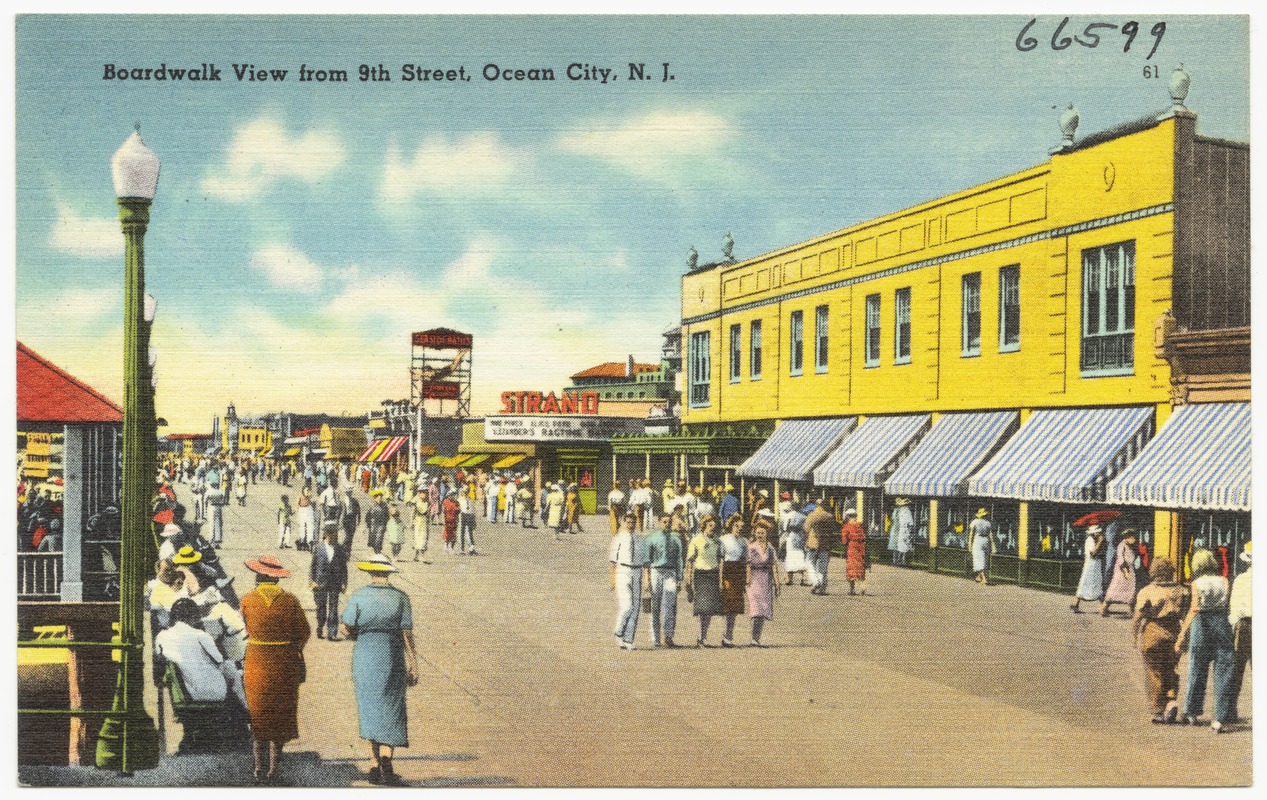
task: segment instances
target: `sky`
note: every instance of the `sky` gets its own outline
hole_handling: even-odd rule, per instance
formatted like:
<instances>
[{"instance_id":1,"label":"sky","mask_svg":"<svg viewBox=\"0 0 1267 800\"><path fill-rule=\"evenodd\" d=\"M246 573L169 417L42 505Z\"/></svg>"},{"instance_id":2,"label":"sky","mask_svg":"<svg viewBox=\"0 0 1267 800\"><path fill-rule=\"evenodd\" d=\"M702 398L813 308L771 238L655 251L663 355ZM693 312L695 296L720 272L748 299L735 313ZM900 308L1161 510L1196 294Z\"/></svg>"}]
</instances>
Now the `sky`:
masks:
<instances>
[{"instance_id":1,"label":"sky","mask_svg":"<svg viewBox=\"0 0 1267 800\"><path fill-rule=\"evenodd\" d=\"M1033 16L947 17L153 17L24 15L16 28L16 332L20 341L118 401L122 396L123 245L110 178L110 158L140 121L142 137L163 163L145 246L147 290L156 297L157 408L172 432L206 432L231 400L244 415L278 411L358 414L408 396L409 332L443 325L474 334L474 412L495 412L502 390L558 390L576 372L604 361L657 361L662 332L680 321L680 280L692 245L705 263L718 260L728 231L742 260L1041 163L1059 139L1059 111L1074 103L1085 135L1169 106L1168 76L1180 61L1193 80L1188 100L1203 135L1249 139L1249 29L1247 17L1143 16L1128 53L1121 31L1102 27L1098 46L1051 47L1061 16L1038 16L1027 33L1038 45L1022 52L1016 42ZM218 67L221 81L106 80L106 64L125 69L201 67ZM554 69L555 81L486 81L485 65L512 69ZM404 81L403 65L466 71L470 81ZM1082 35L1088 23L1124 24L1131 16L1074 14L1063 32ZM288 72L282 82L237 80L234 64ZM347 83L300 81L300 67L347 70ZM570 63L612 70L607 80L568 80ZM382 64L392 80L361 82L358 67ZM630 63L646 63L649 80L630 80Z\"/></svg>"}]
</instances>

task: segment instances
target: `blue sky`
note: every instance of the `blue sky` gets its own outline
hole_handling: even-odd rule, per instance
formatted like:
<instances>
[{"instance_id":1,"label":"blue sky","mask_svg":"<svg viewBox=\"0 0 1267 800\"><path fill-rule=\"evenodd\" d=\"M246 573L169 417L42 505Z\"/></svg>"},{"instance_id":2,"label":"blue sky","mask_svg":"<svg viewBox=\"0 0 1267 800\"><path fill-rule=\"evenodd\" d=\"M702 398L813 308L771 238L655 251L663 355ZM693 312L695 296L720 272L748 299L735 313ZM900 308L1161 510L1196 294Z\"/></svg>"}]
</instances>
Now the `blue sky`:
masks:
<instances>
[{"instance_id":1,"label":"blue sky","mask_svg":"<svg viewBox=\"0 0 1267 800\"><path fill-rule=\"evenodd\" d=\"M559 389L575 371L608 360L655 360L662 331L679 320L679 279L692 244L705 262L720 259L723 235L733 232L736 257L746 258L1042 162L1059 138L1057 106L1077 105L1083 135L1168 106L1168 74L1181 60L1193 78L1189 100L1204 135L1249 139L1249 31L1246 17L1170 17L1157 53L1146 61L1157 16L1139 15L1141 31L1127 54L1122 34L1103 29L1101 46L1053 51L1048 42L1061 17L1041 15L1031 31L1041 46L1021 53L1014 44L1028 16L977 17L21 17L17 25L17 196L16 326L19 339L113 397L121 397L122 250L108 160L138 121L163 166L146 245L148 291L158 299L159 411L176 431L203 431L231 399L245 413L284 410L358 413L407 395L408 332L443 325L475 334L475 411L493 411L503 389ZM185 67L205 62L221 68L221 82L104 81L102 67ZM553 67L555 82L487 82L479 74L488 63L514 68ZM440 84L401 81L404 64L466 70L472 81ZM289 70L282 83L236 81L234 63ZM348 70L347 84L300 83L300 64ZM613 68L614 82L567 80L571 62ZM1074 15L1067 30L1130 19L1120 14ZM383 64L392 82L359 82L357 67ZM628 81L628 63L645 61L656 80ZM1158 80L1142 76L1146 64L1160 68ZM666 60L675 80L657 79Z\"/></svg>"}]
</instances>

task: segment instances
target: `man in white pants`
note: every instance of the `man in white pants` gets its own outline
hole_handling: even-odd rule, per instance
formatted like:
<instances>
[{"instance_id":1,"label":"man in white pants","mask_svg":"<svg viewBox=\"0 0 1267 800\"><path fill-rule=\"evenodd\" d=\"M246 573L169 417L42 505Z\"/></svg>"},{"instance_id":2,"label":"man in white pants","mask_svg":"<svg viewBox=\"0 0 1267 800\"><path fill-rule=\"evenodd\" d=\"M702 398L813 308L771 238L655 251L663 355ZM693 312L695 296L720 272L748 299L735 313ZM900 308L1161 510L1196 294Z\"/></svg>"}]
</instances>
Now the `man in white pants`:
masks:
<instances>
[{"instance_id":1,"label":"man in white pants","mask_svg":"<svg viewBox=\"0 0 1267 800\"><path fill-rule=\"evenodd\" d=\"M634 638L641 608L642 584L645 560L645 544L642 536L635 532L638 514L631 510L624 515L622 531L612 538L609 549L612 583L617 599L617 616L614 634L619 641L620 647L627 650L635 650Z\"/></svg>"}]
</instances>

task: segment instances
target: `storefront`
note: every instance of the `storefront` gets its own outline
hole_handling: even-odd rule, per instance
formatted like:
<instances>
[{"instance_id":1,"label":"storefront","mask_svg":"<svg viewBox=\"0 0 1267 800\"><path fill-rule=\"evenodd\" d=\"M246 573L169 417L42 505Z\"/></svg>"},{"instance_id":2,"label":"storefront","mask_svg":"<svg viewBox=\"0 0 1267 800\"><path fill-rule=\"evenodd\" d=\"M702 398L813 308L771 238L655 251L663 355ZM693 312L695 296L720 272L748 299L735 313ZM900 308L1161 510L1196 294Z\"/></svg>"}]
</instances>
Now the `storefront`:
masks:
<instances>
[{"instance_id":1,"label":"storefront","mask_svg":"<svg viewBox=\"0 0 1267 800\"><path fill-rule=\"evenodd\" d=\"M1107 499L1114 504L1167 509L1177 533L1160 553L1170 557L1188 574L1191 553L1200 547L1214 551L1224 575L1234 577L1247 566L1238 556L1251 537L1251 502L1252 428L1250 403L1242 402L1187 405L1179 407L1161 427L1157 435L1122 473L1107 485Z\"/></svg>"},{"instance_id":2,"label":"storefront","mask_svg":"<svg viewBox=\"0 0 1267 800\"><path fill-rule=\"evenodd\" d=\"M774 430L773 423L748 423L744 424L705 424L685 426L673 434L650 434L646 433L618 434L611 441L613 475L621 480L623 489L629 477L647 477L656 491L662 491L665 481L685 481L692 486L702 487L733 484L742 503L747 480L739 474L741 467L763 446Z\"/></svg>"},{"instance_id":3,"label":"storefront","mask_svg":"<svg viewBox=\"0 0 1267 800\"><path fill-rule=\"evenodd\" d=\"M749 458L744 461L737 473L744 485L738 486L741 496L746 497L746 486L755 484L759 488L767 490L773 501L786 491L798 502L811 496L814 470L858 426L855 416L812 420L787 420L777 425L769 439Z\"/></svg>"}]
</instances>

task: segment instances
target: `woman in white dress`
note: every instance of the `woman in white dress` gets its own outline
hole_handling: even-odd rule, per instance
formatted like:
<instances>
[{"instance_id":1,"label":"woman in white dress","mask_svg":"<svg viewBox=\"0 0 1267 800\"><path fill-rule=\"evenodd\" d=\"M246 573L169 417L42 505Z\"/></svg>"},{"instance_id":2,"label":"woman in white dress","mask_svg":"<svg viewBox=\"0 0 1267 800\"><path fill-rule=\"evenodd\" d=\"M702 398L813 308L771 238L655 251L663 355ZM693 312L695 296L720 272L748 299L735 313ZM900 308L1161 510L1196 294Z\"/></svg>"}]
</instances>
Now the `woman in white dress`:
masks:
<instances>
[{"instance_id":1,"label":"woman in white dress","mask_svg":"<svg viewBox=\"0 0 1267 800\"><path fill-rule=\"evenodd\" d=\"M789 495L784 493L780 507L779 527L781 543L785 549L784 568L787 575L787 584L792 585L794 574L799 574L800 585L804 586L811 585L807 581L807 575L812 575L812 565L808 560L805 548L805 535L804 526L805 516L793 507Z\"/></svg>"},{"instance_id":2,"label":"woman in white dress","mask_svg":"<svg viewBox=\"0 0 1267 800\"><path fill-rule=\"evenodd\" d=\"M1103 558L1107 543L1100 525L1095 524L1088 526L1084 546L1084 563L1077 591L1070 609L1075 613L1081 613L1079 605L1083 601L1100 601L1104 595L1103 579L1104 575Z\"/></svg>"}]
</instances>

